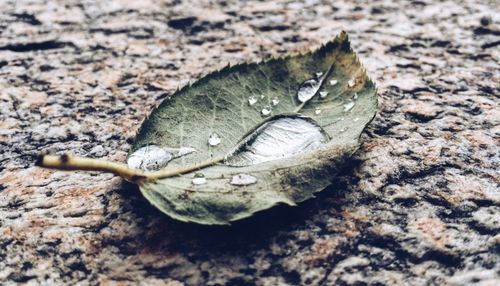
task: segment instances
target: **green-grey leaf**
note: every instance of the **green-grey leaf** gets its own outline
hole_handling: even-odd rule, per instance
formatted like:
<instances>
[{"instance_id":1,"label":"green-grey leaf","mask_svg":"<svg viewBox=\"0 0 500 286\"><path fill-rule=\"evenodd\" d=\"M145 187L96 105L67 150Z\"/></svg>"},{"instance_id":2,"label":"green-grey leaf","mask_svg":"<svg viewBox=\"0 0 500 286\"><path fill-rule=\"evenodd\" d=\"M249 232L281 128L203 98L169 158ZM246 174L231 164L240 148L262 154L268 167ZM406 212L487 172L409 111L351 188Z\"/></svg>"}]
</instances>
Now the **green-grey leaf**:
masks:
<instances>
[{"instance_id":1,"label":"green-grey leaf","mask_svg":"<svg viewBox=\"0 0 500 286\"><path fill-rule=\"evenodd\" d=\"M312 197L314 193L323 189L330 184L339 168L357 148L360 134L376 113L377 107L376 89L351 48L346 33L342 34L316 51L305 54L273 59L259 63L241 64L209 74L192 85L184 87L162 103L143 124L132 148L131 153L146 146L155 146L168 150L179 150L185 148L194 151L182 156L169 155L165 169L174 170L214 158L226 158L217 164L186 174L152 181L142 181L138 184L144 196L163 212L176 219L204 224L227 224L232 221L244 218L280 203L292 205ZM260 140L267 144L261 134L270 137L279 137L276 142L265 146L276 144L289 151L267 153L267 149L258 154L260 159L253 161L256 146L254 142ZM302 127L306 129L288 134L283 130ZM287 140L298 145L285 148ZM163 164L165 160L161 158L151 164ZM287 136L286 140L280 139L283 134Z\"/></svg>"}]
</instances>

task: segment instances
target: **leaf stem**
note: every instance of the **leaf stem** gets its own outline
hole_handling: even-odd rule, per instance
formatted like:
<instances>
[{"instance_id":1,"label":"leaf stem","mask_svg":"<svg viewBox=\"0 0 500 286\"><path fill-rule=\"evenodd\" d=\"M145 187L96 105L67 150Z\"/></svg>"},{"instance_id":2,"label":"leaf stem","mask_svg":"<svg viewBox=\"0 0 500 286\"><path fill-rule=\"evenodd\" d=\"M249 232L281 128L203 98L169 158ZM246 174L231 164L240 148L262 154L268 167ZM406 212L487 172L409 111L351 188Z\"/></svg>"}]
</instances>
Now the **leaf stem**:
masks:
<instances>
[{"instance_id":1,"label":"leaf stem","mask_svg":"<svg viewBox=\"0 0 500 286\"><path fill-rule=\"evenodd\" d=\"M222 155L221 157L217 157L203 161L190 165L174 170L169 170L165 169L152 172L146 172L145 174L147 179L151 179L151 180L163 178L170 177L187 173L196 170L206 167L214 165L223 161L225 159Z\"/></svg>"},{"instance_id":2,"label":"leaf stem","mask_svg":"<svg viewBox=\"0 0 500 286\"><path fill-rule=\"evenodd\" d=\"M36 162L37 166L53 169L62 170L73 170L96 171L108 172L119 176L130 182L137 182L143 180L153 180L180 175L202 168L216 164L223 161L224 157L218 157L204 161L191 165L186 166L176 170L162 170L147 172L130 168L126 164L113 162L100 159L95 159L71 156L66 154L59 156L43 154L39 156Z\"/></svg>"}]
</instances>

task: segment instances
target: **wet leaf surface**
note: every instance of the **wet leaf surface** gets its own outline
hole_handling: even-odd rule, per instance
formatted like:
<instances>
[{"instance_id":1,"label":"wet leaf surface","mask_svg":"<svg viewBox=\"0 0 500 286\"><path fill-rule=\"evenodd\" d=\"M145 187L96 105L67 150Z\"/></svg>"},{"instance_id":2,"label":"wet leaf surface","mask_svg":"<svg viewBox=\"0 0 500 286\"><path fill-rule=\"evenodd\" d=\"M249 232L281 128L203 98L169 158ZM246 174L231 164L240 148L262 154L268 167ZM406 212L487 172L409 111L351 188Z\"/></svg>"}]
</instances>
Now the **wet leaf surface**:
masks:
<instances>
[{"instance_id":1,"label":"wet leaf surface","mask_svg":"<svg viewBox=\"0 0 500 286\"><path fill-rule=\"evenodd\" d=\"M204 168L177 176L138 182L142 193L151 203L170 216L179 220L208 224L226 224L281 203L292 205L312 197L314 193L328 186L339 168L357 148L360 134L376 113L377 103L375 85L368 77L351 47L346 34L342 34L314 52L269 60L259 63L241 64L212 73L191 85L183 88L162 102L143 124L132 148L129 158L134 158L136 166L142 164L136 162L138 152L151 163L150 156L143 150L155 150L155 156L160 154L159 150L174 150L179 147L197 151L174 157L170 152L168 160L155 157L151 166L159 166L158 162L168 162L165 169L173 172L203 162L214 161Z\"/></svg>"}]
</instances>

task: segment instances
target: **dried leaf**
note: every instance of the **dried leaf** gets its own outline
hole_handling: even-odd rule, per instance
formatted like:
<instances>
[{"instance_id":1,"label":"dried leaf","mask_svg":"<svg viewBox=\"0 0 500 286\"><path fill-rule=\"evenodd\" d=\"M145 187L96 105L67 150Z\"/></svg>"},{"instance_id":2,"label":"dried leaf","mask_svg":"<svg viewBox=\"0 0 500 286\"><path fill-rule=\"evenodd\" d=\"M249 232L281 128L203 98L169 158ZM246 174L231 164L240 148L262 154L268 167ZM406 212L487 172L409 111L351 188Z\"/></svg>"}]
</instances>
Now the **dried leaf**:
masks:
<instances>
[{"instance_id":1,"label":"dried leaf","mask_svg":"<svg viewBox=\"0 0 500 286\"><path fill-rule=\"evenodd\" d=\"M128 165L96 159L74 157L66 154L62 156L41 155L36 162L38 166L66 170L85 170L111 172L137 184L145 197L162 211L175 219L203 224L227 224L232 221L244 218L280 203L292 205L310 198L330 184L338 170L357 148L360 134L376 113L377 107L376 89L350 47L346 33L312 53L273 59L259 63L243 64L217 71L182 89L162 102L142 125L127 161Z\"/></svg>"},{"instance_id":2,"label":"dried leaf","mask_svg":"<svg viewBox=\"0 0 500 286\"><path fill-rule=\"evenodd\" d=\"M143 124L132 148L129 158L133 158L135 167L151 163L142 169L149 169L167 164L162 172L179 175L152 180L146 179L137 181L144 196L159 209L175 219L203 224L224 224L250 216L254 213L281 203L292 205L312 197L314 193L323 189L330 184L339 168L357 148L360 134L377 112L377 99L375 85L368 77L351 48L346 34L342 33L333 41L311 53L274 59L259 63L244 64L228 67L208 75L190 86L186 86L162 102ZM175 156L167 150L178 150L184 148L197 151ZM153 156L144 155L145 146L158 153ZM138 151L143 153L144 161L137 162ZM168 159L157 154L169 153ZM195 172L193 166L202 167Z\"/></svg>"}]
</instances>

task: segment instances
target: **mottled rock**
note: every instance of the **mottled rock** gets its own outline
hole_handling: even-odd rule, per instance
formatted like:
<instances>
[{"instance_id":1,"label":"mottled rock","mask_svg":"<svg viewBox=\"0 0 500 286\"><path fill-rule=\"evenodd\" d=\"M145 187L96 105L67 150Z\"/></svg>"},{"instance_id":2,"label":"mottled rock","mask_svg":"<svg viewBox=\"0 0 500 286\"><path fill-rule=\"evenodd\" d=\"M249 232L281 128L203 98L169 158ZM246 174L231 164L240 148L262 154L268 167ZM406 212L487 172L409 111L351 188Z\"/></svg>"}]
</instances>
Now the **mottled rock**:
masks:
<instances>
[{"instance_id":1,"label":"mottled rock","mask_svg":"<svg viewBox=\"0 0 500 286\"><path fill-rule=\"evenodd\" d=\"M500 281L500 196L499 186L500 153L499 130L500 59L500 14L493 1L263 1L127 1L9 1L0 1L0 218L0 284L5 285L247 285L432 285L498 285ZM279 207L228 227L208 227L174 222L150 205L134 186L108 174L53 171L32 167L38 152L69 152L79 155L124 161L135 132L151 109L179 87L225 65L312 49L331 39L342 30L348 31L353 47L379 88L380 111L363 136L360 150L327 190L295 208Z\"/></svg>"}]
</instances>

